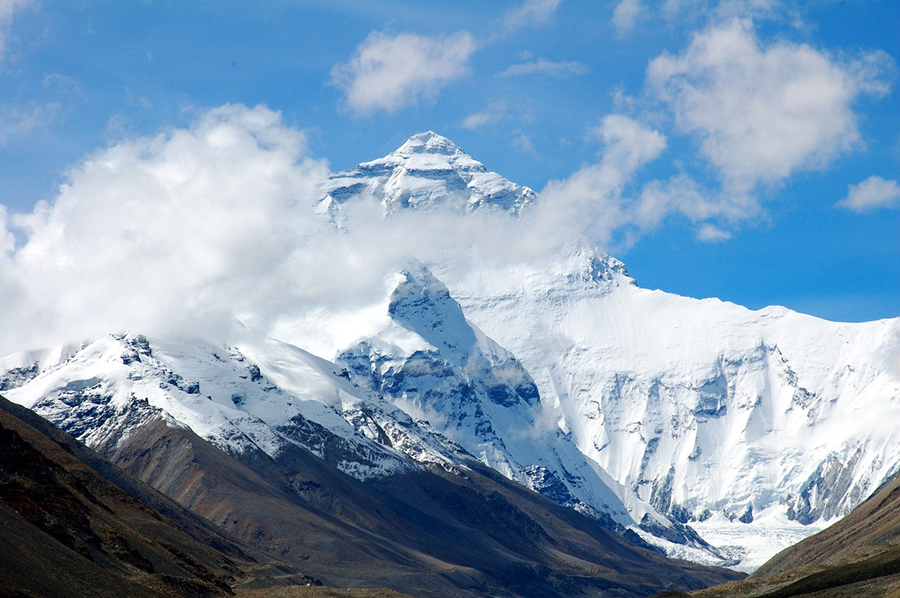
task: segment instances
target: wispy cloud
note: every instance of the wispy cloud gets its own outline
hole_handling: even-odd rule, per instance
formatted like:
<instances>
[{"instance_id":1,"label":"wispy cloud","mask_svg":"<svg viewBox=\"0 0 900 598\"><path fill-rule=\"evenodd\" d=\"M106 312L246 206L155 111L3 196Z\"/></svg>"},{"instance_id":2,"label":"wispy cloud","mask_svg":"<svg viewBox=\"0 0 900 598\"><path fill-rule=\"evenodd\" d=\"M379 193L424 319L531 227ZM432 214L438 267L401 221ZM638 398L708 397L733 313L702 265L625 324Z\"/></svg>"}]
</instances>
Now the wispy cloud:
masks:
<instances>
[{"instance_id":1,"label":"wispy cloud","mask_svg":"<svg viewBox=\"0 0 900 598\"><path fill-rule=\"evenodd\" d=\"M617 231L634 221L631 207L623 195L624 188L640 168L659 157L667 145L666 137L658 131L623 115L607 115L598 127L593 128L590 134L604 144L599 162L583 167L564 180L551 180L540 193L540 207L543 211L543 217L549 221L558 221L561 226L571 227L574 222L586 223L592 238L603 244L609 244Z\"/></svg>"},{"instance_id":2,"label":"wispy cloud","mask_svg":"<svg viewBox=\"0 0 900 598\"><path fill-rule=\"evenodd\" d=\"M549 21L555 13L562 0L526 0L525 2L509 11L504 17L502 22L502 26L505 32L512 32L529 26L540 25Z\"/></svg>"},{"instance_id":3,"label":"wispy cloud","mask_svg":"<svg viewBox=\"0 0 900 598\"><path fill-rule=\"evenodd\" d=\"M613 13L613 24L620 36L627 35L634 27L638 17L642 11L642 5L640 0L621 0L616 6Z\"/></svg>"},{"instance_id":4,"label":"wispy cloud","mask_svg":"<svg viewBox=\"0 0 900 598\"><path fill-rule=\"evenodd\" d=\"M7 107L0 118L0 143L4 143L13 138L26 136L33 132L50 126L64 116L63 106L57 101L44 104L34 105L26 108L22 107Z\"/></svg>"},{"instance_id":5,"label":"wispy cloud","mask_svg":"<svg viewBox=\"0 0 900 598\"><path fill-rule=\"evenodd\" d=\"M475 39L465 31L451 36L430 37L407 33L392 35L374 31L359 46L349 62L334 66L330 82L344 92L347 106L356 114L367 115L379 111L393 112L436 97L439 91L449 83L469 74L469 60L476 49Z\"/></svg>"},{"instance_id":6,"label":"wispy cloud","mask_svg":"<svg viewBox=\"0 0 900 598\"><path fill-rule=\"evenodd\" d=\"M732 234L729 232L708 223L700 227L697 232L697 239L704 242L720 242L728 240L732 238Z\"/></svg>"},{"instance_id":7,"label":"wispy cloud","mask_svg":"<svg viewBox=\"0 0 900 598\"><path fill-rule=\"evenodd\" d=\"M561 78L585 74L589 71L588 66L576 61L563 61L555 62L542 59L538 59L533 61L512 65L500 73L500 76L506 77L530 75L546 76L556 78Z\"/></svg>"},{"instance_id":8,"label":"wispy cloud","mask_svg":"<svg viewBox=\"0 0 900 598\"><path fill-rule=\"evenodd\" d=\"M461 127L472 130L478 129L501 122L507 115L505 102L492 102L483 110L470 114L463 119Z\"/></svg>"},{"instance_id":9,"label":"wispy cloud","mask_svg":"<svg viewBox=\"0 0 900 598\"><path fill-rule=\"evenodd\" d=\"M900 208L900 186L896 180L886 180L878 176L872 176L858 184L849 186L847 197L836 204L839 206L857 212L874 211L880 209L889 209Z\"/></svg>"},{"instance_id":10,"label":"wispy cloud","mask_svg":"<svg viewBox=\"0 0 900 598\"><path fill-rule=\"evenodd\" d=\"M720 22L738 18L762 19L779 17L791 12L792 6L780 0L657 0L658 8L657 12L672 24L687 22L691 23L704 22Z\"/></svg>"},{"instance_id":11,"label":"wispy cloud","mask_svg":"<svg viewBox=\"0 0 900 598\"><path fill-rule=\"evenodd\" d=\"M518 130L514 132L512 143L513 147L522 152L534 156L539 156L538 152L530 138L523 131Z\"/></svg>"},{"instance_id":12,"label":"wispy cloud","mask_svg":"<svg viewBox=\"0 0 900 598\"><path fill-rule=\"evenodd\" d=\"M34 0L0 0L0 61L5 57L6 48L14 13L18 10L29 5L34 4Z\"/></svg>"}]
</instances>

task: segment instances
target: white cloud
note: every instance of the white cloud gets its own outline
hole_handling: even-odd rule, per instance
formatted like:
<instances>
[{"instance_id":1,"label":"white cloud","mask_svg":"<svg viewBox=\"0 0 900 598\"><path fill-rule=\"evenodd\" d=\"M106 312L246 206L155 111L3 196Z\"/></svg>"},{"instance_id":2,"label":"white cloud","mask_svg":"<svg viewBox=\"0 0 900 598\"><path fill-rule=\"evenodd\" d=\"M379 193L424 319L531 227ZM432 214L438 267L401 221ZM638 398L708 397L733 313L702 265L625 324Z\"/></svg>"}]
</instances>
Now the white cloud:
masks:
<instances>
[{"instance_id":1,"label":"white cloud","mask_svg":"<svg viewBox=\"0 0 900 598\"><path fill-rule=\"evenodd\" d=\"M635 176L646 165L657 159L667 147L666 137L657 130L623 115L609 115L590 133L604 145L599 162L583 167L564 180L551 181L540 194L541 217L566 229L586 230L593 239L608 249L623 250L636 242L641 235L658 227L669 217L678 216L698 226L696 239L706 242L720 242L732 237L726 228L748 218L758 217L761 209L756 199L751 195L727 191L713 192L701 186L687 174L681 173L664 180L653 180L639 185Z\"/></svg>"},{"instance_id":2,"label":"white cloud","mask_svg":"<svg viewBox=\"0 0 900 598\"><path fill-rule=\"evenodd\" d=\"M0 353L81 340L124 330L230 340L235 331L235 317L255 331L273 332L284 317L313 320L323 304L336 310L372 303L384 296L386 280L412 257L429 264L514 263L545 255L552 244L571 239L580 229L547 228L538 219L514 219L503 213L466 213L452 210L404 211L385 221L379 203L362 201L344 203L345 231L337 232L314 209L328 170L324 162L309 156L304 134L285 125L277 113L263 107L226 106L199 114L188 128L171 129L158 136L123 140L89 156L69 170L57 195L28 214L9 214L0 207Z\"/></svg>"},{"instance_id":3,"label":"white cloud","mask_svg":"<svg viewBox=\"0 0 900 598\"><path fill-rule=\"evenodd\" d=\"M297 294L290 288L274 289L281 277L302 285L302 272L281 272L296 243L312 230L293 208L295 202L308 202L316 196L318 182L328 173L324 163L307 158L304 135L283 125L278 114L262 107L225 106L202 114L189 129L175 129L155 137L124 141L89 157L69 171L54 201L39 203L32 213L0 220L0 301L6 308L0 316L4 348L44 344L61 336L70 341L131 327L181 330L230 321L234 314L272 302L283 289L286 298ZM10 228L18 229L24 239L19 248L9 247Z\"/></svg>"},{"instance_id":4,"label":"white cloud","mask_svg":"<svg viewBox=\"0 0 900 598\"><path fill-rule=\"evenodd\" d=\"M569 76L585 74L589 69L582 63L575 61L563 61L555 62L541 59L530 62L512 65L500 73L500 76L511 76L534 75L547 76L557 78L561 78Z\"/></svg>"},{"instance_id":5,"label":"white cloud","mask_svg":"<svg viewBox=\"0 0 900 598\"><path fill-rule=\"evenodd\" d=\"M478 129L496 122L503 116L487 109L476 113L473 113L464 118L461 124L462 127L468 129Z\"/></svg>"},{"instance_id":6,"label":"white cloud","mask_svg":"<svg viewBox=\"0 0 900 598\"><path fill-rule=\"evenodd\" d=\"M4 58L7 43L14 14L18 10L29 5L34 3L33 0L0 0L0 59Z\"/></svg>"},{"instance_id":7,"label":"white cloud","mask_svg":"<svg viewBox=\"0 0 900 598\"><path fill-rule=\"evenodd\" d=\"M697 239L704 242L720 242L728 240L732 238L732 234L709 223L703 225L697 230Z\"/></svg>"},{"instance_id":8,"label":"white cloud","mask_svg":"<svg viewBox=\"0 0 900 598\"><path fill-rule=\"evenodd\" d=\"M64 116L63 106L58 102L51 102L46 104L38 105L25 109L17 106L5 108L0 116L0 143L5 142L11 138L25 136L38 129L49 127Z\"/></svg>"},{"instance_id":9,"label":"white cloud","mask_svg":"<svg viewBox=\"0 0 900 598\"><path fill-rule=\"evenodd\" d=\"M605 147L601 164L605 164L615 169L619 174L621 181L618 186L633 175L636 170L645 164L657 158L665 148L667 143L666 138L663 134L626 116L615 114L606 116L602 121L601 125L591 130L591 134L598 138L604 143Z\"/></svg>"},{"instance_id":10,"label":"white cloud","mask_svg":"<svg viewBox=\"0 0 900 598\"><path fill-rule=\"evenodd\" d=\"M539 206L545 221L567 227L587 225L590 236L601 244L610 244L614 233L635 220L623 195L624 189L638 169L657 158L666 147L666 137L659 132L623 115L608 115L590 133L605 145L599 163L583 167L564 180L551 180L541 193Z\"/></svg>"},{"instance_id":11,"label":"white cloud","mask_svg":"<svg viewBox=\"0 0 900 598\"><path fill-rule=\"evenodd\" d=\"M347 107L359 114L370 114L380 110L392 112L435 98L440 90L448 84L467 75L469 71L468 61L477 48L474 38L466 32L444 37L429 37L406 33L393 36L374 31L358 46L355 54L349 62L335 66L332 70L331 83L345 93Z\"/></svg>"},{"instance_id":12,"label":"white cloud","mask_svg":"<svg viewBox=\"0 0 900 598\"><path fill-rule=\"evenodd\" d=\"M469 115L462 121L461 126L467 129L473 130L497 123L506 117L506 107L504 102L493 102L483 110Z\"/></svg>"},{"instance_id":13,"label":"white cloud","mask_svg":"<svg viewBox=\"0 0 900 598\"><path fill-rule=\"evenodd\" d=\"M664 54L654 59L648 67L647 78L649 89L673 111L677 128L700 138L702 153L720 172L728 188L734 192L747 192L759 184L776 182L799 170L819 168L860 143L856 117L851 106L861 93L884 93L886 85L878 76L892 60L884 53L871 53L855 63L842 63L808 45L781 42L765 47L760 44L749 21L733 20L726 24L713 27L695 36L688 48L678 56Z\"/></svg>"},{"instance_id":14,"label":"white cloud","mask_svg":"<svg viewBox=\"0 0 900 598\"><path fill-rule=\"evenodd\" d=\"M631 31L634 27L637 19L642 10L642 6L640 0L621 0L616 6L613 13L613 23L619 35L624 35Z\"/></svg>"},{"instance_id":15,"label":"white cloud","mask_svg":"<svg viewBox=\"0 0 900 598\"><path fill-rule=\"evenodd\" d=\"M709 221L731 224L758 215L760 208L757 201L751 196L725 193L713 193L697 184L691 177L683 173L664 180L654 180L644 185L629 211L630 222L640 233L655 229L667 218L673 215L678 215L695 224L701 223L697 237L700 241L722 241L731 238L731 233Z\"/></svg>"},{"instance_id":16,"label":"white cloud","mask_svg":"<svg viewBox=\"0 0 900 598\"><path fill-rule=\"evenodd\" d=\"M878 176L872 176L857 185L849 185L848 196L836 205L857 212L870 211L885 208L891 209L900 207L900 186L896 180L886 180Z\"/></svg>"},{"instance_id":17,"label":"white cloud","mask_svg":"<svg viewBox=\"0 0 900 598\"><path fill-rule=\"evenodd\" d=\"M503 20L503 27L508 33L525 27L544 24L550 20L555 13L562 0L526 0L523 4L509 11L505 16Z\"/></svg>"}]
</instances>

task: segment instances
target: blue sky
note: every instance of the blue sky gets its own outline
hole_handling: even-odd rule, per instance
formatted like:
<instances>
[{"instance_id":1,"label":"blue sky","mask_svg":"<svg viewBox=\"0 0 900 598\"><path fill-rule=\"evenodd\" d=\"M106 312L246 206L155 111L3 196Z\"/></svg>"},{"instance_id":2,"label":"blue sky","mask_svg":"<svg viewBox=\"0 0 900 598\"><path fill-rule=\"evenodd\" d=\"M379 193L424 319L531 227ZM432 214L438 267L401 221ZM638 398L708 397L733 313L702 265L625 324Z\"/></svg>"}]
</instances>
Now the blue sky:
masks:
<instances>
[{"instance_id":1,"label":"blue sky","mask_svg":"<svg viewBox=\"0 0 900 598\"><path fill-rule=\"evenodd\" d=\"M696 297L717 297L755 308L775 303L832 320L859 321L900 315L900 104L896 90L900 49L900 3L889 0L782 2L775 0L623 0L619 1L533 0L509 2L305 1L211 2L0 0L0 198L11 237L5 244L8 259L22 261L36 202L59 203L61 184L76 186L84 161L134 140L192 127L209 111L224 105L264 106L281 115L277 127L302 136L303 158L337 171L386 154L416 132L432 130L447 136L490 169L542 193L542 200L578 205L589 235L624 262L640 285Z\"/></svg>"}]
</instances>

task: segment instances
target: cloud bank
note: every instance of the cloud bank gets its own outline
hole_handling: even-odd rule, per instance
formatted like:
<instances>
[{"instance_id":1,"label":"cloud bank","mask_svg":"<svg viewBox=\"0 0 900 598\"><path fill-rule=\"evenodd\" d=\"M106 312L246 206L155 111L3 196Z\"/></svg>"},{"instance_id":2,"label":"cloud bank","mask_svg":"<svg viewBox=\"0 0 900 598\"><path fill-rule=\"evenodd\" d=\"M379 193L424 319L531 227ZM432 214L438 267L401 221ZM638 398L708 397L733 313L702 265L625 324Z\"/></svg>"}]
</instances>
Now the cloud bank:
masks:
<instances>
[{"instance_id":1,"label":"cloud bank","mask_svg":"<svg viewBox=\"0 0 900 598\"><path fill-rule=\"evenodd\" d=\"M389 277L414 258L425 263L457 265L518 263L546 255L556 243L571 236L571 229L552 228L541 219L514 219L503 213L465 214L454 210L406 211L384 220L378 202L356 201L344 205L345 231L339 232L315 210L322 184L330 173L326 162L311 156L303 133L286 125L278 113L262 106L228 105L197 114L191 126L171 129L155 136L124 140L90 155L69 170L56 196L25 214L11 214L0 205L0 326L0 353L91 339L112 332L134 330L149 334L181 335L228 340L244 326L267 333L290 319L315 321L324 305L334 314L370 306L386 296ZM625 168L639 157L624 149L614 159ZM622 133L608 132L615 138L629 135L627 123Z\"/></svg>"},{"instance_id":2,"label":"cloud bank","mask_svg":"<svg viewBox=\"0 0 900 598\"><path fill-rule=\"evenodd\" d=\"M200 115L189 129L173 129L155 137L126 140L90 156L67 173L67 179L52 202L40 202L31 213L0 218L0 301L3 305L3 349L42 345L63 335L71 341L133 326L177 329L181 326L219 325L241 311L272 301L281 276L290 281L286 259L297 242L310 234L312 224L294 216L293 204L310 200L328 171L324 162L308 157L304 135L282 125L279 114L262 107L225 106ZM13 232L21 241L13 245Z\"/></svg>"}]
</instances>

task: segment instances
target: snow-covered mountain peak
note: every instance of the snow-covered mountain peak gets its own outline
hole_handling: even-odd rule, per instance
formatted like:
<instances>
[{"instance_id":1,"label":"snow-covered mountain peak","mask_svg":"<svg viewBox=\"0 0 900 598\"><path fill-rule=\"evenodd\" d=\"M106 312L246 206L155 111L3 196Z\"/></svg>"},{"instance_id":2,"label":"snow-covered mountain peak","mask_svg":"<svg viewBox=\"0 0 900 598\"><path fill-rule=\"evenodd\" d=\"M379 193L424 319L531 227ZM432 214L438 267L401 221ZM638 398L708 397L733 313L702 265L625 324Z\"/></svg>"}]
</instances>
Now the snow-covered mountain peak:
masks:
<instances>
[{"instance_id":1,"label":"snow-covered mountain peak","mask_svg":"<svg viewBox=\"0 0 900 598\"><path fill-rule=\"evenodd\" d=\"M414 332L455 361L458 367L463 367L479 342L475 332L466 320L460 307L451 296L446 286L433 276L425 266L419 266L402 271L404 278L391 295L388 312L392 319L410 331Z\"/></svg>"},{"instance_id":2,"label":"snow-covered mountain peak","mask_svg":"<svg viewBox=\"0 0 900 598\"><path fill-rule=\"evenodd\" d=\"M489 170L482 164L464 152L449 139L430 131L412 136L401 147L382 158L360 164L355 168L333 174L326 183L318 206L320 212L330 217L340 227L342 206L349 201L360 199L376 200L383 205L385 216L407 209L427 209L444 206L469 213L481 209L499 210L515 216L536 200L536 194L529 188L518 185Z\"/></svg>"},{"instance_id":3,"label":"snow-covered mountain peak","mask_svg":"<svg viewBox=\"0 0 900 598\"><path fill-rule=\"evenodd\" d=\"M392 153L399 156L411 156L414 154L440 154L449 156L453 156L463 154L462 150L453 142L449 139L432 131L429 131L413 135L401 146Z\"/></svg>"}]
</instances>

